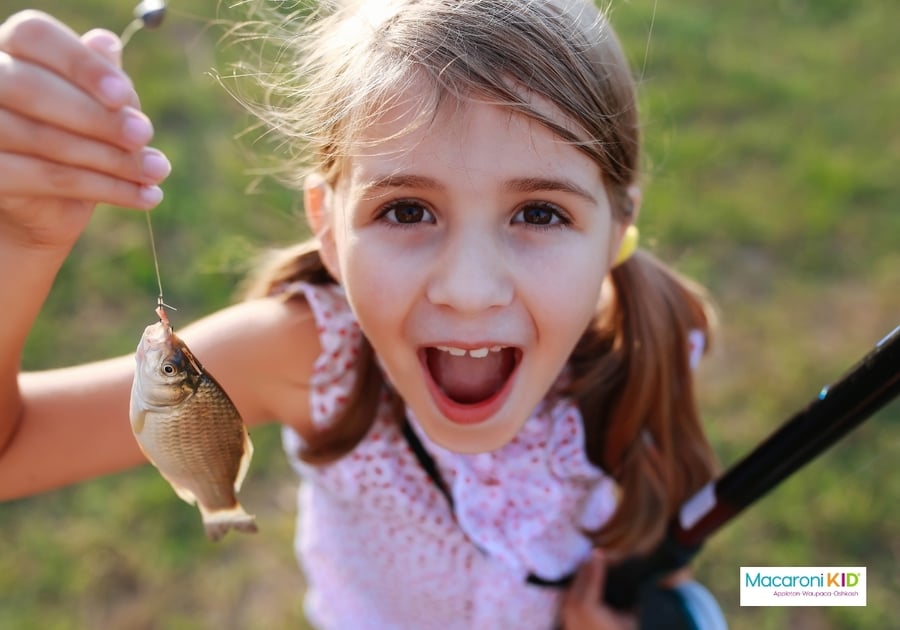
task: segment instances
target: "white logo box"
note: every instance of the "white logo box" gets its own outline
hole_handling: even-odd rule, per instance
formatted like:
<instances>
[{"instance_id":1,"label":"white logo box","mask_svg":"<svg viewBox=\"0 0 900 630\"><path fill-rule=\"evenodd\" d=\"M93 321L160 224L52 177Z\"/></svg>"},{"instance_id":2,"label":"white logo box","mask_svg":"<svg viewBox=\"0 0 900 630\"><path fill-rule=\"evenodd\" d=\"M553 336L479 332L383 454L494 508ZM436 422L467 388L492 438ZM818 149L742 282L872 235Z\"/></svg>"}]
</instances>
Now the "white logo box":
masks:
<instances>
[{"instance_id":1,"label":"white logo box","mask_svg":"<svg viewBox=\"0 0 900 630\"><path fill-rule=\"evenodd\" d=\"M866 567L784 567L740 567L740 606L866 606Z\"/></svg>"}]
</instances>

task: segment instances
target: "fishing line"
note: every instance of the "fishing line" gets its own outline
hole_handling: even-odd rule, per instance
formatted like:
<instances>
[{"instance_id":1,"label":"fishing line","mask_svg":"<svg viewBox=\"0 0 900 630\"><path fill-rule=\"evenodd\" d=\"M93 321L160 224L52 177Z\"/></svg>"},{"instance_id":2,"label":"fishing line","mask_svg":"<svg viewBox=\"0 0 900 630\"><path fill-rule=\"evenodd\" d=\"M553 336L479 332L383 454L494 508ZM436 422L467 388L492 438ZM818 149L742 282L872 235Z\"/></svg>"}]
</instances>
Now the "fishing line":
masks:
<instances>
[{"instance_id":1,"label":"fishing line","mask_svg":"<svg viewBox=\"0 0 900 630\"><path fill-rule=\"evenodd\" d=\"M152 30L162 25L166 12L166 4L164 0L143 0L134 9L134 18L123 31L120 37L123 50L135 33L142 29ZM164 319L163 307L172 310L178 310L164 302L163 291L158 255L150 215L147 211L146 219L158 288L159 292L157 302L161 319Z\"/></svg>"},{"instance_id":2,"label":"fishing line","mask_svg":"<svg viewBox=\"0 0 900 630\"><path fill-rule=\"evenodd\" d=\"M145 213L153 258L155 272L159 291L158 298L158 307L164 307L174 311L174 310L178 310L164 302L163 293L159 263L152 225L149 212Z\"/></svg>"}]
</instances>

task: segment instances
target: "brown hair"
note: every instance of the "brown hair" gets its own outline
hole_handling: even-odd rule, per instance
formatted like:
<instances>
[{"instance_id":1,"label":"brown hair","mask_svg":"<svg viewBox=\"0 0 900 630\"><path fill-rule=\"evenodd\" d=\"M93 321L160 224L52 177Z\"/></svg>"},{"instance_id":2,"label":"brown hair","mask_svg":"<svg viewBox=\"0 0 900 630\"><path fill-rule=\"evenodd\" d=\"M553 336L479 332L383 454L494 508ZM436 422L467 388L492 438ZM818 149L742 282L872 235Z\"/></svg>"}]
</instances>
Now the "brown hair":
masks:
<instances>
[{"instance_id":1,"label":"brown hair","mask_svg":"<svg viewBox=\"0 0 900 630\"><path fill-rule=\"evenodd\" d=\"M288 181L299 188L304 174L315 170L334 186L360 132L413 81L426 81L432 90L423 92L422 124L428 124L440 105L475 97L498 103L543 125L590 156L601 168L617 221L630 220L633 212L627 188L638 180L640 143L634 82L619 43L605 16L583 0L364 0L309 19L299 31L289 18L266 32L266 45L274 45L281 61L278 72L263 74L266 98L249 108L280 138ZM657 541L679 505L713 475L715 463L698 418L688 357L688 332L697 328L709 337L712 319L703 291L643 251L611 271L611 296L598 306L597 318L574 349L571 360L574 378L569 391L583 412L589 459L614 475L623 490L616 514L594 537L599 545L630 551L644 551ZM356 387L344 415L330 428L309 440L300 456L313 463L332 461L352 450L371 425L383 382L367 343ZM283 252L261 270L248 295L264 295L289 281L332 282L313 245L305 244ZM532 104L532 94L553 105L572 124L564 127Z\"/></svg>"}]
</instances>

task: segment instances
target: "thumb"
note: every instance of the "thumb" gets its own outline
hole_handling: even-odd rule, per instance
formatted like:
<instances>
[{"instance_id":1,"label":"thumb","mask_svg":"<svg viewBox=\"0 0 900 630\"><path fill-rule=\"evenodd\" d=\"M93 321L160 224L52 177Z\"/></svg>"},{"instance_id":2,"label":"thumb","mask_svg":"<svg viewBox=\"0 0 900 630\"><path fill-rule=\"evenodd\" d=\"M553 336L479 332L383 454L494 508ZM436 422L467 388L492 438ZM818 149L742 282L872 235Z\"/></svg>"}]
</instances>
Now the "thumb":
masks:
<instances>
[{"instance_id":1,"label":"thumb","mask_svg":"<svg viewBox=\"0 0 900 630\"><path fill-rule=\"evenodd\" d=\"M573 600L584 605L598 605L602 600L606 576L606 557L600 549L594 549L589 557L579 569L571 588L570 595Z\"/></svg>"},{"instance_id":2,"label":"thumb","mask_svg":"<svg viewBox=\"0 0 900 630\"><path fill-rule=\"evenodd\" d=\"M112 32L104 29L94 29L84 34L81 38L85 46L98 53L106 59L111 64L118 68L122 68L122 56L123 46L122 41L119 36ZM136 109L140 109L140 99L134 91L129 100L129 104Z\"/></svg>"},{"instance_id":3,"label":"thumb","mask_svg":"<svg viewBox=\"0 0 900 630\"><path fill-rule=\"evenodd\" d=\"M598 602L602 602L603 598L607 573L607 559L604 553L599 549L594 549L591 555L590 562L592 566L589 589Z\"/></svg>"}]
</instances>

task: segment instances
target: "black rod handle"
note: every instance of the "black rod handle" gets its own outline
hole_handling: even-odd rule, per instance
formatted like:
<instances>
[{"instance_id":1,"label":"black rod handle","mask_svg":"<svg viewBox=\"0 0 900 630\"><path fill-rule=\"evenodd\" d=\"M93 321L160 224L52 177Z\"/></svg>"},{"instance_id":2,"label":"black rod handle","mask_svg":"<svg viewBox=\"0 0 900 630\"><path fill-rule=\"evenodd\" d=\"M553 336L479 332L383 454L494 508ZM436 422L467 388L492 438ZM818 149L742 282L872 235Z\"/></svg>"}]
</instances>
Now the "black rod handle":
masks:
<instances>
[{"instance_id":1,"label":"black rod handle","mask_svg":"<svg viewBox=\"0 0 900 630\"><path fill-rule=\"evenodd\" d=\"M673 535L685 545L697 545L725 523L824 451L887 404L900 393L900 325L871 351L833 384L824 387L806 407L795 414L750 453L685 504L673 528Z\"/></svg>"},{"instance_id":2,"label":"black rod handle","mask_svg":"<svg viewBox=\"0 0 900 630\"><path fill-rule=\"evenodd\" d=\"M897 326L862 359L834 383L823 388L805 408L796 413L751 452L684 503L661 544L649 555L630 558L609 569L603 601L622 610L634 608L641 588L662 576L688 564L707 538L746 508L886 405L900 393L900 326Z\"/></svg>"}]
</instances>

